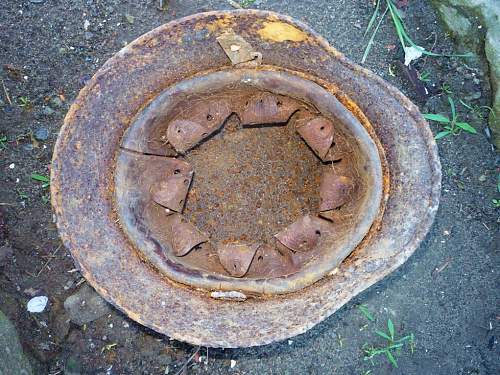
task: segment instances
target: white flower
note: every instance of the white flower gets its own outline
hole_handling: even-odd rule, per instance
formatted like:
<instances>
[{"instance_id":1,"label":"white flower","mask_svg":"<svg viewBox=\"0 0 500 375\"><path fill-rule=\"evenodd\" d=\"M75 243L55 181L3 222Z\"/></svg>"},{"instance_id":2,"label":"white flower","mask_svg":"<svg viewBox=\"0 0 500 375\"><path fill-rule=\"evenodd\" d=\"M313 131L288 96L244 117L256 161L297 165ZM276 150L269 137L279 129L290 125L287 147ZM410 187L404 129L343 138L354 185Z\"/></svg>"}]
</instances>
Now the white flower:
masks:
<instances>
[{"instance_id":1,"label":"white flower","mask_svg":"<svg viewBox=\"0 0 500 375\"><path fill-rule=\"evenodd\" d=\"M409 47L404 47L405 57L405 63L403 63L407 66L413 61L417 59L422 56L422 52L423 48L418 46L417 47L411 46Z\"/></svg>"}]
</instances>

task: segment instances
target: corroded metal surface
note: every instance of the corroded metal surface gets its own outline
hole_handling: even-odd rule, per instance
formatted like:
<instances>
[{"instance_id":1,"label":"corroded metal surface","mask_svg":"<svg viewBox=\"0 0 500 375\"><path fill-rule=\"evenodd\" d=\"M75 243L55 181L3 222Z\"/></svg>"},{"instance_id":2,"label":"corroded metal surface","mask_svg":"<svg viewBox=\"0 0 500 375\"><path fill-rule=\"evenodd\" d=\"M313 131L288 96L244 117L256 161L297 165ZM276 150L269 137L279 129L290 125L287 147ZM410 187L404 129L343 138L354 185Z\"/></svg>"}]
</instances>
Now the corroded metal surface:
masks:
<instances>
[{"instance_id":1,"label":"corroded metal surface","mask_svg":"<svg viewBox=\"0 0 500 375\"><path fill-rule=\"evenodd\" d=\"M232 276L239 277L243 277L247 273L254 258L256 252L260 245L258 244L240 244L237 243L233 244L221 244L218 248L218 255L222 265Z\"/></svg>"},{"instance_id":2,"label":"corroded metal surface","mask_svg":"<svg viewBox=\"0 0 500 375\"><path fill-rule=\"evenodd\" d=\"M179 214L175 214L168 217L165 231L171 248L174 255L179 256L184 256L187 254L197 246L209 240L208 236L200 231Z\"/></svg>"},{"instance_id":3,"label":"corroded metal surface","mask_svg":"<svg viewBox=\"0 0 500 375\"><path fill-rule=\"evenodd\" d=\"M299 219L286 228L275 236L280 242L282 244L288 248L296 252L305 252L313 250L317 246L321 239L322 235L325 236L328 231L328 226L320 219L308 215Z\"/></svg>"},{"instance_id":4,"label":"corroded metal surface","mask_svg":"<svg viewBox=\"0 0 500 375\"><path fill-rule=\"evenodd\" d=\"M192 176L192 172L185 176L179 173L166 177L168 178L162 179L150 188L152 196L152 200L166 208L172 211L182 212L185 204Z\"/></svg>"},{"instance_id":5,"label":"corroded metal surface","mask_svg":"<svg viewBox=\"0 0 500 375\"><path fill-rule=\"evenodd\" d=\"M351 63L306 26L285 16L260 11L208 12L166 24L139 38L110 59L82 91L67 115L54 154L51 181L52 200L60 234L85 277L105 298L138 322L177 339L195 344L219 347L233 347L261 345L302 333L330 315L350 299L400 266L415 250L429 229L438 206L440 183L440 166L431 132L415 106L397 90L366 70ZM338 108L331 120L335 123L344 124L356 119L375 143L382 160L382 173L384 210L376 210L378 216L368 232L346 260L344 251L338 254L338 267L314 283L281 296L252 294L231 290L201 290L176 282L159 272L157 264L168 264L169 270L183 275L187 281L194 275L193 264L211 262L217 273L226 272L219 262L207 257L213 250L208 242L180 258L195 257L190 265L173 261L165 255L170 249L152 239L164 236L163 228L155 218L159 216L172 217L144 191L138 190L137 181L144 181L147 187L155 182L154 173L146 173L130 168L131 164L142 165L147 171L157 168L171 169L168 159L152 155L175 156L175 151L166 141L161 125L173 118L162 118L162 113L177 114L164 108L174 109L186 98L176 96L177 84L202 72L216 72L234 68L215 38L230 30L241 36L257 51L262 52L262 64L257 70L281 72L304 78L320 86L338 99L338 103L323 103L321 97L302 97L305 102L313 102L321 114L331 107ZM293 253L276 245L259 247L243 279L259 273L273 274L274 265L286 264L293 273L301 253ZM352 130L344 129L343 136L333 141L332 152L339 160L348 157L360 165L366 161L351 146ZM332 226L342 228L360 220L349 216L354 204L363 204L356 200L346 202L333 216ZM367 194L362 186L370 186L367 175L332 164L337 173L361 181L355 194ZM162 95L169 99L147 113L143 111L145 104ZM124 217L135 218L145 216L152 225L146 229L134 222L121 222ZM275 78L270 75L252 81L254 88L275 83ZM120 196L134 201L134 205L117 210L115 204ZM136 182L115 193L115 180ZM141 253L130 240L143 241ZM276 86L274 95L289 95ZM141 127L131 127L132 122L141 122ZM261 291L266 292L266 284L261 284ZM141 138L141 130L149 135Z\"/></svg>"},{"instance_id":6,"label":"corroded metal surface","mask_svg":"<svg viewBox=\"0 0 500 375\"><path fill-rule=\"evenodd\" d=\"M223 99L218 100L202 101L190 101L188 105L179 105L183 110L173 121L169 123L166 133L168 142L173 146L177 152L184 153L217 130L223 125L225 119L231 114L231 110L228 101Z\"/></svg>"},{"instance_id":7,"label":"corroded metal surface","mask_svg":"<svg viewBox=\"0 0 500 375\"><path fill-rule=\"evenodd\" d=\"M355 185L352 179L346 176L338 176L335 171L331 170L323 173L320 188L320 193L321 201L319 211L327 211L336 209L344 205L352 198L355 186Z\"/></svg>"},{"instance_id":8,"label":"corroded metal surface","mask_svg":"<svg viewBox=\"0 0 500 375\"><path fill-rule=\"evenodd\" d=\"M346 258L365 236L380 210L383 183L380 157L375 143L355 117L321 86L290 73L242 68L202 74L184 81L160 94L144 108L138 120L131 124L122 142L123 149L130 143L129 137L139 135L142 143L160 134L148 119L162 117L170 120L157 124L167 135L166 140L184 154L180 157L194 162L194 180L192 191L188 194L186 216L210 237L206 247L195 250L174 247L172 237L189 235L189 231L165 231L171 220L166 214L181 211L185 204L184 195L186 191L174 175L151 184L150 175L160 177L156 171L149 172L146 163L138 173L136 162L125 157L118 158L116 173L117 210L125 232L141 256L169 279L200 289L236 290L253 294L282 294L299 290L326 276ZM317 202L321 198L320 175L331 172L332 168L344 170L361 187L350 198L350 205L344 209L351 215L341 226L320 215ZM289 254L294 267L290 267L287 257L265 257L260 263L270 262L272 267L260 264L242 277L238 276L243 270L228 269L227 251L222 259L215 242L261 242L268 247L284 246L288 251L277 250L280 256L290 250L301 254ZM332 165L321 163L300 139L297 124L304 118L319 120L316 132L321 133L328 124L353 152ZM321 240L307 246L307 251L294 243L310 236L310 226L302 226L302 230L286 234L287 240L279 245L271 236L307 212L322 236ZM190 124L189 113L197 123L209 122L218 132L187 152L179 147L185 140L190 141L194 132L179 130L179 118ZM170 210L159 212L155 205L137 204L149 201L151 192L154 201ZM226 127L226 118L230 112L240 121ZM126 194L135 180L141 182L135 194ZM121 177L130 172L145 175L134 180ZM334 123L326 118L317 115L319 111L329 118L342 119ZM171 96L173 91L179 101L173 106ZM314 162L303 168L303 162L312 158ZM304 204L296 204L300 198ZM296 181L286 176L295 176Z\"/></svg>"},{"instance_id":9,"label":"corroded metal surface","mask_svg":"<svg viewBox=\"0 0 500 375\"><path fill-rule=\"evenodd\" d=\"M242 37L230 31L224 33L216 39L224 50L226 54L234 65L245 63L256 60L260 63L262 59L262 55L258 52L254 51L251 45Z\"/></svg>"},{"instance_id":10,"label":"corroded metal surface","mask_svg":"<svg viewBox=\"0 0 500 375\"><path fill-rule=\"evenodd\" d=\"M289 120L293 113L299 109L297 102L287 97L274 95L267 93L259 93L249 98L246 102L241 112L240 118L244 125L276 124L285 123Z\"/></svg>"},{"instance_id":11,"label":"corroded metal surface","mask_svg":"<svg viewBox=\"0 0 500 375\"><path fill-rule=\"evenodd\" d=\"M317 117L313 118L306 118L304 121L297 125L297 130L302 137L316 154L324 161L327 161L327 156L334 139L334 127L331 121L323 117Z\"/></svg>"}]
</instances>

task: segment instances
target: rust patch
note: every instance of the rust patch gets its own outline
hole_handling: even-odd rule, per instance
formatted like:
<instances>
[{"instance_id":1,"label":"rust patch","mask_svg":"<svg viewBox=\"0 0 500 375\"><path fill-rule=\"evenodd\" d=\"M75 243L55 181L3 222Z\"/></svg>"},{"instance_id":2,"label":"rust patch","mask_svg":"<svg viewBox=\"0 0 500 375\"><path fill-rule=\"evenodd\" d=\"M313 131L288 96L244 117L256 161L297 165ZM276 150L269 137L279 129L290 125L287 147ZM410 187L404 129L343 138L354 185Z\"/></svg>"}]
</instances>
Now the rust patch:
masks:
<instances>
[{"instance_id":1,"label":"rust patch","mask_svg":"<svg viewBox=\"0 0 500 375\"><path fill-rule=\"evenodd\" d=\"M334 127L331 121L323 117L318 117L311 119L304 119L297 124L297 130L298 132L304 140L318 156L321 160L325 161L329 150L333 142Z\"/></svg>"},{"instance_id":2,"label":"rust patch","mask_svg":"<svg viewBox=\"0 0 500 375\"><path fill-rule=\"evenodd\" d=\"M231 110L228 101L224 100L213 100L191 103L188 108L192 109L190 112L183 109L182 113L168 126L167 135L167 139L177 152L184 153L193 147L219 129L223 124L226 118L231 114Z\"/></svg>"},{"instance_id":3,"label":"rust patch","mask_svg":"<svg viewBox=\"0 0 500 375\"><path fill-rule=\"evenodd\" d=\"M316 247L320 240L322 235L326 233L322 233L323 227L320 219L308 215L299 219L277 234L275 236L283 245L292 250L298 252L305 252L310 251Z\"/></svg>"},{"instance_id":4,"label":"rust patch","mask_svg":"<svg viewBox=\"0 0 500 375\"><path fill-rule=\"evenodd\" d=\"M320 211L327 211L336 209L342 206L349 201L353 197L354 183L352 179L346 176L339 176L332 170L323 173L320 188L320 194L321 200L320 207Z\"/></svg>"},{"instance_id":5,"label":"rust patch","mask_svg":"<svg viewBox=\"0 0 500 375\"><path fill-rule=\"evenodd\" d=\"M195 226L190 223L181 215L177 214L174 214L168 217L167 226L166 230L168 234L168 238L170 239L171 250L175 256L184 256L187 254L197 246L209 240L208 236L198 230Z\"/></svg>"},{"instance_id":6,"label":"rust patch","mask_svg":"<svg viewBox=\"0 0 500 375\"><path fill-rule=\"evenodd\" d=\"M299 42L303 41L307 39L307 34L303 31L290 24L279 21L273 21L271 22L264 22L262 28L258 32L258 33L262 39L270 40L276 42L281 42L288 41Z\"/></svg>"},{"instance_id":7,"label":"rust patch","mask_svg":"<svg viewBox=\"0 0 500 375\"><path fill-rule=\"evenodd\" d=\"M258 52L254 51L251 45L242 37L231 32L227 32L218 37L217 40L220 45L221 46L233 65L236 65L244 63L255 60L262 61L262 55Z\"/></svg>"},{"instance_id":8,"label":"rust patch","mask_svg":"<svg viewBox=\"0 0 500 375\"><path fill-rule=\"evenodd\" d=\"M222 15L215 20L214 21L205 23L205 22L200 23L195 26L198 29L202 29L206 27L206 29L208 29L210 33L214 33L219 31L220 30L228 29L232 27L234 22L232 16L228 14L229 15Z\"/></svg>"},{"instance_id":9,"label":"rust patch","mask_svg":"<svg viewBox=\"0 0 500 375\"><path fill-rule=\"evenodd\" d=\"M184 207L192 177L192 172L185 175L178 173L168 177L164 180L151 187L152 198L155 202L170 210L181 213Z\"/></svg>"},{"instance_id":10,"label":"rust patch","mask_svg":"<svg viewBox=\"0 0 500 375\"><path fill-rule=\"evenodd\" d=\"M231 276L238 277L243 277L248 272L251 263L254 258L256 252L260 245L258 244L253 244L249 245L245 244L234 243L232 244L220 244L217 249L220 262L224 268Z\"/></svg>"},{"instance_id":11,"label":"rust patch","mask_svg":"<svg viewBox=\"0 0 500 375\"><path fill-rule=\"evenodd\" d=\"M279 124L284 124L289 120L292 114L304 106L295 100L281 95L275 95L268 93L260 93L253 96L247 100L241 113L240 116L243 125Z\"/></svg>"}]
</instances>

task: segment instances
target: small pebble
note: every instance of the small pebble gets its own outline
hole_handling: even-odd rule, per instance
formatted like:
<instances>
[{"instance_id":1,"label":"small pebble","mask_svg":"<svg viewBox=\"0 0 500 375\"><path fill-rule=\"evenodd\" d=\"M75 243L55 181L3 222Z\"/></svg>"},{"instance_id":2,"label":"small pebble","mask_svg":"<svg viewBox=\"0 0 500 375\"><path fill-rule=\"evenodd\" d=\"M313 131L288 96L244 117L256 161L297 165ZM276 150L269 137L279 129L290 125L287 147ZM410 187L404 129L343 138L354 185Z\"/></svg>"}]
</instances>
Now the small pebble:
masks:
<instances>
[{"instance_id":1,"label":"small pebble","mask_svg":"<svg viewBox=\"0 0 500 375\"><path fill-rule=\"evenodd\" d=\"M34 137L38 140L43 141L47 140L49 136L49 132L47 128L43 127L39 127L34 133Z\"/></svg>"}]
</instances>

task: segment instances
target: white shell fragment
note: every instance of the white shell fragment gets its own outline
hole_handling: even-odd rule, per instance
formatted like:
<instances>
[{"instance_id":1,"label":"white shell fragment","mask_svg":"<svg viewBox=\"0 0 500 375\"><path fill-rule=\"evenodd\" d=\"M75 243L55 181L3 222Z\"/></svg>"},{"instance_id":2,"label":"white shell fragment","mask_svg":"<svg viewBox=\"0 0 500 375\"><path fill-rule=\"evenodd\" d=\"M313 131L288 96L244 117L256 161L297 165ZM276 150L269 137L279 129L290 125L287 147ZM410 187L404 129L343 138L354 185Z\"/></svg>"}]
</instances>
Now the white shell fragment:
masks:
<instances>
[{"instance_id":1,"label":"white shell fragment","mask_svg":"<svg viewBox=\"0 0 500 375\"><path fill-rule=\"evenodd\" d=\"M27 308L27 310L31 313L40 313L44 311L47 305L48 301L48 297L46 296L37 296L28 301Z\"/></svg>"},{"instance_id":2,"label":"white shell fragment","mask_svg":"<svg viewBox=\"0 0 500 375\"><path fill-rule=\"evenodd\" d=\"M230 300L237 301L243 301L247 299L246 295L240 292L236 291L214 291L209 295L213 298L218 299Z\"/></svg>"}]
</instances>

